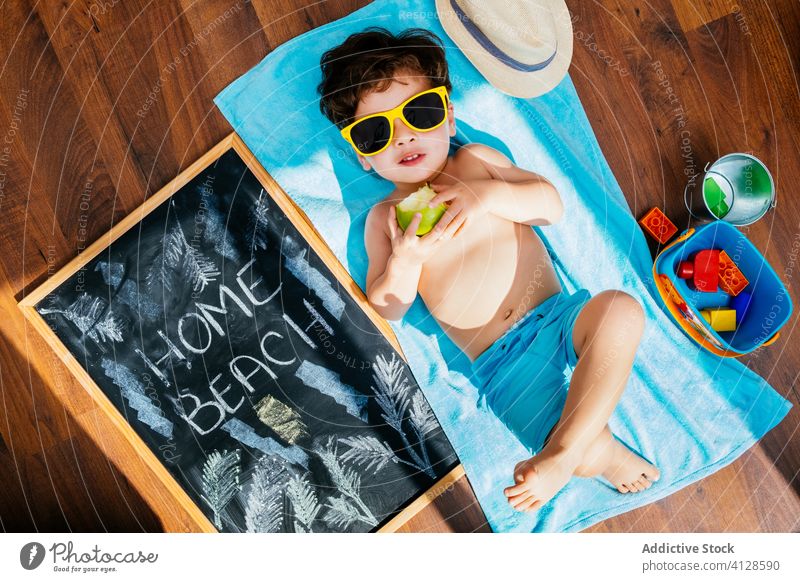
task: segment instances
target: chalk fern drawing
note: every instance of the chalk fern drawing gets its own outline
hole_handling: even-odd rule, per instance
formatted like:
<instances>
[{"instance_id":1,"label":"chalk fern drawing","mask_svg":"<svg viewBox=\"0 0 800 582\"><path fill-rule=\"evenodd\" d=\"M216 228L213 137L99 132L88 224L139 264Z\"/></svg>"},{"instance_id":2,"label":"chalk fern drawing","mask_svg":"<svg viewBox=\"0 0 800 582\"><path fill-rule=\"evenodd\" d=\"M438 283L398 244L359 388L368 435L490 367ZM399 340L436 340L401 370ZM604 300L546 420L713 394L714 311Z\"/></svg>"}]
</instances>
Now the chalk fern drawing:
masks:
<instances>
[{"instance_id":1,"label":"chalk fern drawing","mask_svg":"<svg viewBox=\"0 0 800 582\"><path fill-rule=\"evenodd\" d=\"M339 495L328 497L328 510L324 516L324 520L335 527L340 528L348 527L358 521L365 523L373 528L378 522L374 515L361 498L360 491L360 477L357 472L343 465L332 437L329 437L325 447L318 447L316 451L329 473Z\"/></svg>"},{"instance_id":2,"label":"chalk fern drawing","mask_svg":"<svg viewBox=\"0 0 800 582\"><path fill-rule=\"evenodd\" d=\"M152 291L160 286L166 292L173 292L174 279L188 280L192 286L194 292L202 292L209 283L213 282L220 273L217 269L213 260L209 259L188 242L179 223L164 236L162 247L154 259L147 273L145 280L148 289Z\"/></svg>"},{"instance_id":3,"label":"chalk fern drawing","mask_svg":"<svg viewBox=\"0 0 800 582\"><path fill-rule=\"evenodd\" d=\"M294 532L305 533L313 532L312 526L322 508L318 501L316 493L314 489L308 482L305 475L301 476L294 476L289 482L286 489L286 493L292 504L294 511Z\"/></svg>"},{"instance_id":4,"label":"chalk fern drawing","mask_svg":"<svg viewBox=\"0 0 800 582\"><path fill-rule=\"evenodd\" d=\"M85 291L72 303L65 309L51 309L43 308L38 310L41 315L60 314L72 323L87 337L93 340L102 348L101 342L121 342L123 338L123 330L122 325L115 317L110 309L106 311L107 304L99 297L90 297Z\"/></svg>"},{"instance_id":5,"label":"chalk fern drawing","mask_svg":"<svg viewBox=\"0 0 800 582\"><path fill-rule=\"evenodd\" d=\"M268 239L269 213L269 197L263 189L262 189L256 202L251 209L246 230L246 239L251 252L258 248L266 251Z\"/></svg>"},{"instance_id":6,"label":"chalk fern drawing","mask_svg":"<svg viewBox=\"0 0 800 582\"><path fill-rule=\"evenodd\" d=\"M264 455L259 460L254 470L249 493L247 498L245 510L245 522L248 533L269 533L281 531L283 524L284 490L290 475L287 469L287 463L280 458L269 455Z\"/></svg>"},{"instance_id":7,"label":"chalk fern drawing","mask_svg":"<svg viewBox=\"0 0 800 582\"><path fill-rule=\"evenodd\" d=\"M439 427L438 423L422 391L418 389L414 392L410 409L410 423L415 433L420 446L424 462L427 467L431 467L431 463L425 442L426 436Z\"/></svg>"},{"instance_id":8,"label":"chalk fern drawing","mask_svg":"<svg viewBox=\"0 0 800 582\"><path fill-rule=\"evenodd\" d=\"M203 493L201 497L207 503L214 513L214 523L217 529L222 529L222 515L225 508L241 488L239 480L240 469L239 465L240 453L237 449L233 451L213 451L208 457L203 467L202 478Z\"/></svg>"},{"instance_id":9,"label":"chalk fern drawing","mask_svg":"<svg viewBox=\"0 0 800 582\"><path fill-rule=\"evenodd\" d=\"M390 462L395 463L403 463L418 468L417 466L405 460L399 458L387 443L373 436L367 435L362 435L358 436L343 438L338 441L346 445L350 448L342 454L342 460L346 461L350 461L362 467L366 470L372 470L376 472L380 470Z\"/></svg>"},{"instance_id":10,"label":"chalk fern drawing","mask_svg":"<svg viewBox=\"0 0 800 582\"><path fill-rule=\"evenodd\" d=\"M390 361L380 354L375 358L373 375L374 385L370 386L376 395L376 401L382 411L382 418L397 431L403 441L406 450L413 460L412 464L432 478L436 477L430 461L424 437L437 425L428 405L419 391L412 395L412 388L404 373L402 361L393 352ZM409 422L417 438L420 453L419 455L409 441L402 424L410 407Z\"/></svg>"}]
</instances>

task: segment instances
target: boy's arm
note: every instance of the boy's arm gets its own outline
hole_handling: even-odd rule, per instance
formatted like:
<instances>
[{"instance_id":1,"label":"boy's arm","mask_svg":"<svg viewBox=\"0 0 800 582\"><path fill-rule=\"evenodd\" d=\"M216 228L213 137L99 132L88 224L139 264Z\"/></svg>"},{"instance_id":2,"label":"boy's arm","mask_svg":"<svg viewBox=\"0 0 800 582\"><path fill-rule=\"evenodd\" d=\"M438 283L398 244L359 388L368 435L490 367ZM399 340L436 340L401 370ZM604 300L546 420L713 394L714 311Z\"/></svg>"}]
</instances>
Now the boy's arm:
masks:
<instances>
[{"instance_id":1,"label":"boy's arm","mask_svg":"<svg viewBox=\"0 0 800 582\"><path fill-rule=\"evenodd\" d=\"M515 166L508 157L491 147L480 144L469 144L458 151L465 150L465 154L474 157L488 172L492 181L482 194L482 200L490 213L512 221L528 225L539 226L556 223L561 218L563 211L562 199L555 187L545 178L537 174Z\"/></svg>"},{"instance_id":2,"label":"boy's arm","mask_svg":"<svg viewBox=\"0 0 800 582\"><path fill-rule=\"evenodd\" d=\"M398 320L402 318L416 298L422 265L393 255L391 241L383 228L385 212L371 211L367 217L365 229L365 244L369 261L366 286L366 292L369 302L380 315L389 320Z\"/></svg>"}]
</instances>

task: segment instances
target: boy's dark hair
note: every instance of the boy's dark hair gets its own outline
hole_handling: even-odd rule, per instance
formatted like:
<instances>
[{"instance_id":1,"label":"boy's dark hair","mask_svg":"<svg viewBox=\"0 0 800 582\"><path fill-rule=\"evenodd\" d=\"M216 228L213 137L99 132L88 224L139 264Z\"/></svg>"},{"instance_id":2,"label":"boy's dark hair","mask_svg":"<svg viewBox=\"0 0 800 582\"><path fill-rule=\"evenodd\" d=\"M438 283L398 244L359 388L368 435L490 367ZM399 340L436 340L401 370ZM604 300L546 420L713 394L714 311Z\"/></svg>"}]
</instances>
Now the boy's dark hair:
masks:
<instances>
[{"instance_id":1,"label":"boy's dark hair","mask_svg":"<svg viewBox=\"0 0 800 582\"><path fill-rule=\"evenodd\" d=\"M381 27L370 27L364 31L350 35L342 44L325 52L320 61L323 77L316 90L321 96L320 111L341 129L353 120L359 101L363 95L373 91L384 91L398 71L409 70L429 78L434 86L444 85L449 92L452 88L443 46L438 36L427 30L419 28L408 29L396 35Z\"/></svg>"}]
</instances>

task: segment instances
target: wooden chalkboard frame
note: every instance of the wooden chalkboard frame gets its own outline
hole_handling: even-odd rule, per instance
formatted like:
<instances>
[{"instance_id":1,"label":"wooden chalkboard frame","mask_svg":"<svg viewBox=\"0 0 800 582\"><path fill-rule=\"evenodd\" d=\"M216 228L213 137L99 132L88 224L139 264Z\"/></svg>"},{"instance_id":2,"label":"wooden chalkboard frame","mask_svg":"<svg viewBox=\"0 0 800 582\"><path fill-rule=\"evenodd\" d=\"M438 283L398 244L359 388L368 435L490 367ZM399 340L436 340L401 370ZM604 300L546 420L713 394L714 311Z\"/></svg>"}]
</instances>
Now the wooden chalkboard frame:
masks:
<instances>
[{"instance_id":1,"label":"wooden chalkboard frame","mask_svg":"<svg viewBox=\"0 0 800 582\"><path fill-rule=\"evenodd\" d=\"M108 417L165 487L200 532L218 532L215 527L121 414L35 308L38 303L110 246L117 239L137 224L216 160L231 149L235 151L284 213L355 301L405 361L405 356L390 325L369 304L363 292L329 248L306 215L283 190L260 164L235 131L230 134L93 243L37 288L19 301L18 305L28 321L54 351L72 374L87 391L103 413ZM464 475L463 465L458 464L426 491L418 496L401 511L380 528L378 532L395 532Z\"/></svg>"}]
</instances>

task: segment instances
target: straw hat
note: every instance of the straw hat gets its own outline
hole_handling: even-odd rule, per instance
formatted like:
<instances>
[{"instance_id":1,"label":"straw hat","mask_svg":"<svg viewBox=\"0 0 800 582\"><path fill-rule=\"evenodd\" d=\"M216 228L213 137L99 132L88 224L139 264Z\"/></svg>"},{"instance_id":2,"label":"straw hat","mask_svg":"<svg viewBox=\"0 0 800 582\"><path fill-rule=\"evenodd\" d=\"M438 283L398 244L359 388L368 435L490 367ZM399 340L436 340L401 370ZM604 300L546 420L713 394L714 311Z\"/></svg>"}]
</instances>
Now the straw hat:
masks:
<instances>
[{"instance_id":1,"label":"straw hat","mask_svg":"<svg viewBox=\"0 0 800 582\"><path fill-rule=\"evenodd\" d=\"M502 91L516 97L530 98L546 93L557 85L565 75L571 61L573 45L572 24L565 0L501 0L491 3L478 0L436 0L436 8L444 30L486 79Z\"/></svg>"}]
</instances>

